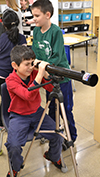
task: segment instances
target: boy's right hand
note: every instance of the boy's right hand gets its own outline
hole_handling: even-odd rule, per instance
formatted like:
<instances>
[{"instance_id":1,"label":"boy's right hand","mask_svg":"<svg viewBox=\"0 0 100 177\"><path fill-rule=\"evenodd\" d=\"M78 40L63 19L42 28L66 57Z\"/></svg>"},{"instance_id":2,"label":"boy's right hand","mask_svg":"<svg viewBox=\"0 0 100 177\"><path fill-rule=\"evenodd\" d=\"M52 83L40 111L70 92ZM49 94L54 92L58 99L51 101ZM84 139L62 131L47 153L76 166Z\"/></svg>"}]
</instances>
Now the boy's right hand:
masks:
<instances>
[{"instance_id":1,"label":"boy's right hand","mask_svg":"<svg viewBox=\"0 0 100 177\"><path fill-rule=\"evenodd\" d=\"M35 80L39 85L41 82L43 77L46 77L47 78L49 74L45 71L46 64L47 66L49 63L44 61L36 60L34 64L35 66L38 62L39 64L38 67L38 73L35 79ZM39 63L39 62L40 62L41 63Z\"/></svg>"}]
</instances>

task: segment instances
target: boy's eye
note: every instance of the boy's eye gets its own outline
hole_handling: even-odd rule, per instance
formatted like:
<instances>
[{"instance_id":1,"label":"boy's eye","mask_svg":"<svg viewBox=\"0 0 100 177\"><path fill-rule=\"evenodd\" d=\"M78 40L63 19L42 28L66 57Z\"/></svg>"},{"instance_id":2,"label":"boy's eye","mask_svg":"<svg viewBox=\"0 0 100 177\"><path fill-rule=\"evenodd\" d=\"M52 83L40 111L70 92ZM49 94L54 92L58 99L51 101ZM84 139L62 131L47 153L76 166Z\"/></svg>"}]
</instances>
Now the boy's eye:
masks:
<instances>
[{"instance_id":1,"label":"boy's eye","mask_svg":"<svg viewBox=\"0 0 100 177\"><path fill-rule=\"evenodd\" d=\"M32 67L34 65L34 61L30 62L32 63L27 63L24 65L29 66L31 65Z\"/></svg>"},{"instance_id":2,"label":"boy's eye","mask_svg":"<svg viewBox=\"0 0 100 177\"><path fill-rule=\"evenodd\" d=\"M28 66L32 63L27 62L26 64L25 62L25 66Z\"/></svg>"},{"instance_id":3,"label":"boy's eye","mask_svg":"<svg viewBox=\"0 0 100 177\"><path fill-rule=\"evenodd\" d=\"M29 63L27 63L26 66L29 66Z\"/></svg>"},{"instance_id":4,"label":"boy's eye","mask_svg":"<svg viewBox=\"0 0 100 177\"><path fill-rule=\"evenodd\" d=\"M39 17L39 15L35 15L34 17Z\"/></svg>"}]
</instances>

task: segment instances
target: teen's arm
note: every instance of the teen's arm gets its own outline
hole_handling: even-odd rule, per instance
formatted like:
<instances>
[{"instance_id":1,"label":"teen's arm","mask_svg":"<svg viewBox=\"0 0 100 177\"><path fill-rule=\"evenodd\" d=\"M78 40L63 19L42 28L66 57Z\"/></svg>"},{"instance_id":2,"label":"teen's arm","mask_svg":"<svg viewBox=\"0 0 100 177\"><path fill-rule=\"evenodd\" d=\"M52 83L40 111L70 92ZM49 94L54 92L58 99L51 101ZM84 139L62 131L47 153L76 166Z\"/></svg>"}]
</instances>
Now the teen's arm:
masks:
<instances>
[{"instance_id":1,"label":"teen's arm","mask_svg":"<svg viewBox=\"0 0 100 177\"><path fill-rule=\"evenodd\" d=\"M64 54L65 55L66 55L65 52L64 43L63 34L62 36L62 32L63 31L60 30L56 31L54 34L53 32L52 41L52 45L51 43L52 50L52 54L50 58L49 57L49 62L51 65L54 64L57 66L60 66L58 65L62 62L63 58L65 58Z\"/></svg>"}]
</instances>

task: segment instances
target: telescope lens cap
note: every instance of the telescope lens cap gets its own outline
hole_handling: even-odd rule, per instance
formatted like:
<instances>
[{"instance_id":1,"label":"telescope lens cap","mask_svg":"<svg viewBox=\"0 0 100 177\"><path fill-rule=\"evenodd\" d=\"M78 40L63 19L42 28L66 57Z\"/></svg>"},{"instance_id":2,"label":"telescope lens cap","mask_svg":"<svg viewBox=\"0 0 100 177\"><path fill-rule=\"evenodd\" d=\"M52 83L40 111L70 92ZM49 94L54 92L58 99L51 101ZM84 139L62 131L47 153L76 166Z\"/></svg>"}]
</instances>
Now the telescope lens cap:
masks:
<instances>
[{"instance_id":1,"label":"telescope lens cap","mask_svg":"<svg viewBox=\"0 0 100 177\"><path fill-rule=\"evenodd\" d=\"M96 74L92 74L94 75L91 75L90 84L90 86L94 87L97 83L98 81L98 76Z\"/></svg>"}]
</instances>

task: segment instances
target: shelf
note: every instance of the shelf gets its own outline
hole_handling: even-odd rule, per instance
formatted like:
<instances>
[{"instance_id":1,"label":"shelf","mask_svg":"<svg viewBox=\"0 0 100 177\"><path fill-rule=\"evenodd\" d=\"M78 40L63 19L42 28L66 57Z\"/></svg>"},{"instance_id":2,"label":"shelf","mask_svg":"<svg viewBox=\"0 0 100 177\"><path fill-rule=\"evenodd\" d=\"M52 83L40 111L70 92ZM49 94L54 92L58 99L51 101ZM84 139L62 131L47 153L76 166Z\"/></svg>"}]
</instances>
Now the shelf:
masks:
<instances>
[{"instance_id":1,"label":"shelf","mask_svg":"<svg viewBox=\"0 0 100 177\"><path fill-rule=\"evenodd\" d=\"M91 9L93 7L86 7L84 8L75 8L71 9L73 8L65 9L60 9L58 10L65 11L67 10L68 11L81 10L87 9Z\"/></svg>"},{"instance_id":2,"label":"shelf","mask_svg":"<svg viewBox=\"0 0 100 177\"><path fill-rule=\"evenodd\" d=\"M76 34L89 32L90 31L80 31L78 32L70 32L65 34Z\"/></svg>"},{"instance_id":3,"label":"shelf","mask_svg":"<svg viewBox=\"0 0 100 177\"><path fill-rule=\"evenodd\" d=\"M84 23L82 24L88 23L91 29L87 30L92 32L90 33L93 33L93 14L94 4L94 0L82 0L82 2L89 1L91 1L91 3L87 4L86 2L87 6L89 6L89 4L91 4L90 7L85 7L84 7L80 5L80 6L81 7L77 8L79 6L73 6L73 7L69 5L69 2L67 7L70 7L66 9L65 10L66 6L66 5L61 4L66 1L65 0L61 0L58 2L61 2L59 10L59 14L61 15L60 17L59 26L62 28L64 28L65 25L66 27L69 26L78 25ZM79 13L88 13L88 10L90 15L91 13L91 15L90 19L83 19L83 20L79 18L81 20L77 20L75 19L77 18L73 18L76 20L65 21L66 20L64 16L64 18L61 16L65 14L65 13L69 15L70 14L76 14L76 10L78 14ZM82 31L80 32L74 32L77 33L84 33L88 31ZM70 19L70 16L67 17ZM73 2L75 1L77 0L73 0ZM69 0L67 1L70 2ZM74 7L76 8L73 8Z\"/></svg>"},{"instance_id":4,"label":"shelf","mask_svg":"<svg viewBox=\"0 0 100 177\"><path fill-rule=\"evenodd\" d=\"M93 20L91 19L85 19L87 20L82 20L72 21L68 21L64 22L63 20L64 25L66 23L76 23L84 21ZM60 21L59 23L61 23Z\"/></svg>"}]
</instances>

